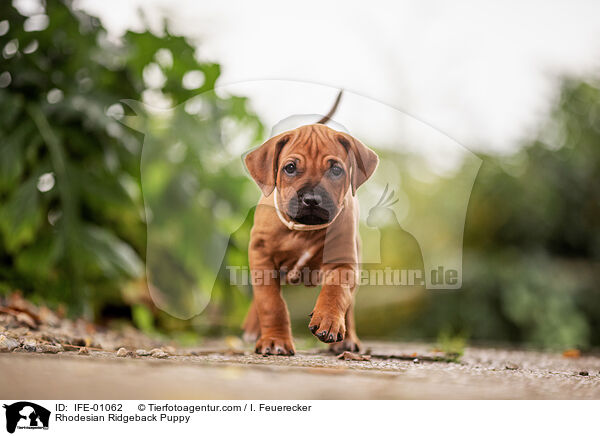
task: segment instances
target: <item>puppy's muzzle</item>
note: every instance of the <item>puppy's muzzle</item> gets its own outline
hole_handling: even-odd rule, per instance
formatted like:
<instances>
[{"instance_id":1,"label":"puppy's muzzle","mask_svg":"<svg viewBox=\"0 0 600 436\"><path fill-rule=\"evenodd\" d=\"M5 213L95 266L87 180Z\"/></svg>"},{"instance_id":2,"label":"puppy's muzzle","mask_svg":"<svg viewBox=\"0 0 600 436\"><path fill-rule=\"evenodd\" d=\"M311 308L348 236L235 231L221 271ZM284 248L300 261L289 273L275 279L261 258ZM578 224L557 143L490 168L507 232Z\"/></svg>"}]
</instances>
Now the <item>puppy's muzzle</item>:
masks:
<instances>
[{"instance_id":1,"label":"puppy's muzzle","mask_svg":"<svg viewBox=\"0 0 600 436\"><path fill-rule=\"evenodd\" d=\"M337 207L329 194L324 188L318 186L314 188L309 187L300 189L295 196L290 199L287 206L287 214L292 220L298 223L311 225L318 224L324 224L330 222L336 215L337 211Z\"/></svg>"}]
</instances>

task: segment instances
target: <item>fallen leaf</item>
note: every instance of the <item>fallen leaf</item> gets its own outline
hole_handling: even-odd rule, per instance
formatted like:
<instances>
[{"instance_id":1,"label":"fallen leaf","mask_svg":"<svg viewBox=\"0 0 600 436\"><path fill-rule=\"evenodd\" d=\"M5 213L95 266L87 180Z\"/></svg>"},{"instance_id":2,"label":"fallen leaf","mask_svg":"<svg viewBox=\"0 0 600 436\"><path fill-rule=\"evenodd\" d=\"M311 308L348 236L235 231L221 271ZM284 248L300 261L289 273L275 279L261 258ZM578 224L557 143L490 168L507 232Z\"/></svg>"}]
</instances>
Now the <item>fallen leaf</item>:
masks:
<instances>
[{"instance_id":1,"label":"fallen leaf","mask_svg":"<svg viewBox=\"0 0 600 436\"><path fill-rule=\"evenodd\" d=\"M562 356L566 358L578 358L582 355L581 354L580 350L576 349L568 349L564 351L563 350Z\"/></svg>"},{"instance_id":2,"label":"fallen leaf","mask_svg":"<svg viewBox=\"0 0 600 436\"><path fill-rule=\"evenodd\" d=\"M15 317L18 322L22 324L24 324L31 328L36 329L37 325L33 317L28 314L29 313L23 312L19 312Z\"/></svg>"},{"instance_id":3,"label":"fallen leaf","mask_svg":"<svg viewBox=\"0 0 600 436\"><path fill-rule=\"evenodd\" d=\"M225 338L225 342L228 348L232 350L240 350L244 348L244 345L242 341L239 337L235 336L226 336Z\"/></svg>"},{"instance_id":4,"label":"fallen leaf","mask_svg":"<svg viewBox=\"0 0 600 436\"><path fill-rule=\"evenodd\" d=\"M129 352L126 348L120 347L116 354L117 357L126 357L130 355L131 354L130 350Z\"/></svg>"},{"instance_id":5,"label":"fallen leaf","mask_svg":"<svg viewBox=\"0 0 600 436\"><path fill-rule=\"evenodd\" d=\"M362 355L357 353L349 352L351 351L346 351L337 356L338 359L343 360L364 361L368 361L372 360L370 355Z\"/></svg>"},{"instance_id":6,"label":"fallen leaf","mask_svg":"<svg viewBox=\"0 0 600 436\"><path fill-rule=\"evenodd\" d=\"M38 317L41 323L51 326L57 326L60 324L60 320L56 314L47 307L44 306L39 309Z\"/></svg>"},{"instance_id":7,"label":"fallen leaf","mask_svg":"<svg viewBox=\"0 0 600 436\"><path fill-rule=\"evenodd\" d=\"M154 358L158 358L161 359L169 357L169 355L163 351L161 350L157 350L153 352L152 352L151 356Z\"/></svg>"},{"instance_id":8,"label":"fallen leaf","mask_svg":"<svg viewBox=\"0 0 600 436\"><path fill-rule=\"evenodd\" d=\"M61 345L57 344L58 345L52 344L38 344L36 347L36 352L41 353L46 353L55 354L64 351L63 347Z\"/></svg>"}]
</instances>

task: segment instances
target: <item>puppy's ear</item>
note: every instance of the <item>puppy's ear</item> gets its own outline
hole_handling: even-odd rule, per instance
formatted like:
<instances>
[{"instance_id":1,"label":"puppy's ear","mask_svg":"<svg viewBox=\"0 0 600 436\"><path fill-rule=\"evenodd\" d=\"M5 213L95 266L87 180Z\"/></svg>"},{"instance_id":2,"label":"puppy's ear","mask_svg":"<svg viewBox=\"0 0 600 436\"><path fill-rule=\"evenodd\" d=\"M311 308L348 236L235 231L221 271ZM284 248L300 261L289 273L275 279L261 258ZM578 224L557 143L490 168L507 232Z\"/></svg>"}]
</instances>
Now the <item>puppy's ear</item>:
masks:
<instances>
[{"instance_id":1,"label":"puppy's ear","mask_svg":"<svg viewBox=\"0 0 600 436\"><path fill-rule=\"evenodd\" d=\"M283 133L270 139L257 148L251 151L244 156L244 162L251 176L255 181L261 190L264 196L268 197L274 189L276 184L279 155L284 145L289 142L292 137L292 133Z\"/></svg>"},{"instance_id":2,"label":"puppy's ear","mask_svg":"<svg viewBox=\"0 0 600 436\"><path fill-rule=\"evenodd\" d=\"M368 180L376 169L379 160L377 154L358 140L349 135L339 133L336 137L337 141L345 148L349 156L352 173L351 185L353 197L354 196L358 187Z\"/></svg>"}]
</instances>

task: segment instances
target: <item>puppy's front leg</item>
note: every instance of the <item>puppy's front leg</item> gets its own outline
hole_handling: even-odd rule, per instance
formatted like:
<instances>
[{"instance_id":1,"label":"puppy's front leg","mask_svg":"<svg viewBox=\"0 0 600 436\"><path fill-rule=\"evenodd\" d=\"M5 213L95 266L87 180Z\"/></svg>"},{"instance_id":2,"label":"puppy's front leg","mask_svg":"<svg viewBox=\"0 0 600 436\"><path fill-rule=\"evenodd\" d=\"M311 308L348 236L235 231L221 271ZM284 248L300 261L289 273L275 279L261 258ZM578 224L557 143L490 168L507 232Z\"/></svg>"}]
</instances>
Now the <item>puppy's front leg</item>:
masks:
<instances>
[{"instance_id":1,"label":"puppy's front leg","mask_svg":"<svg viewBox=\"0 0 600 436\"><path fill-rule=\"evenodd\" d=\"M355 269L350 265L339 265L332 269L323 268L323 285L313 311L309 325L310 331L319 339L323 342L330 343L342 341L346 335L345 315L352 301L352 294L355 287Z\"/></svg>"},{"instance_id":2,"label":"puppy's front leg","mask_svg":"<svg viewBox=\"0 0 600 436\"><path fill-rule=\"evenodd\" d=\"M269 266L266 268L254 266L251 269L253 285L254 303L257 311L260 327L261 334L256 343L255 352L265 355L271 354L286 355L295 355L295 350L291 333L291 329L289 315L286 304L282 297L280 287L279 280L272 275L275 267Z\"/></svg>"}]
</instances>

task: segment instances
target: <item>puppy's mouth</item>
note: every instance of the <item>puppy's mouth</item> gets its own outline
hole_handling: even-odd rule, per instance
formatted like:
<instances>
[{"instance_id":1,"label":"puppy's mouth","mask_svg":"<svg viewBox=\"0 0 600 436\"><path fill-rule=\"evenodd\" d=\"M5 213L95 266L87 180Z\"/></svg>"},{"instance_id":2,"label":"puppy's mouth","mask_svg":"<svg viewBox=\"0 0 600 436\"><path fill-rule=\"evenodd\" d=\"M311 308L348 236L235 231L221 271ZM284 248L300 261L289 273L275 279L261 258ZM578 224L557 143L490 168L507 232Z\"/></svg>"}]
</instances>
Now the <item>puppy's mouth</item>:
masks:
<instances>
[{"instance_id":1,"label":"puppy's mouth","mask_svg":"<svg viewBox=\"0 0 600 436\"><path fill-rule=\"evenodd\" d=\"M291 214L289 210L288 214L292 220L296 222L301 224L312 225L317 225L329 223L331 219L331 215L328 210L320 207L304 207L297 210L296 214Z\"/></svg>"}]
</instances>

